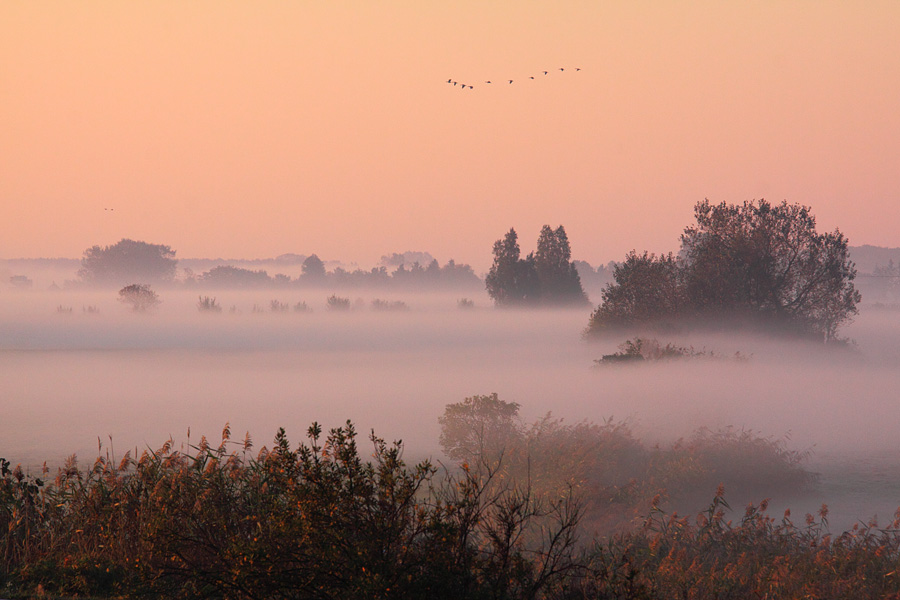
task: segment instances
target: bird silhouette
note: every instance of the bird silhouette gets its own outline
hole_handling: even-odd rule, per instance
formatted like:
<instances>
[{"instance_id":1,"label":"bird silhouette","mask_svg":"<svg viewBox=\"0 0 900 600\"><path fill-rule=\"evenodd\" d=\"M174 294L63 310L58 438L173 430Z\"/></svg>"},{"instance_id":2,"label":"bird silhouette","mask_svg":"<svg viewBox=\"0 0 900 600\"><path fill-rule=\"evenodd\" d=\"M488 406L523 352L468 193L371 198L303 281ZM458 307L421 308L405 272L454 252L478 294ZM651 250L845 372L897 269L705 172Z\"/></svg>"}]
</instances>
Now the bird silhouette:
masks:
<instances>
[{"instance_id":1,"label":"bird silhouette","mask_svg":"<svg viewBox=\"0 0 900 600\"><path fill-rule=\"evenodd\" d=\"M544 70L546 71L543 71L543 74L546 75L548 74L548 71Z\"/></svg>"},{"instance_id":2,"label":"bird silhouette","mask_svg":"<svg viewBox=\"0 0 900 600\"><path fill-rule=\"evenodd\" d=\"M469 89L473 89L473 86L469 85L469 87L468 85Z\"/></svg>"},{"instance_id":3,"label":"bird silhouette","mask_svg":"<svg viewBox=\"0 0 900 600\"><path fill-rule=\"evenodd\" d=\"M581 70L581 68L577 68L574 70L579 71Z\"/></svg>"},{"instance_id":4,"label":"bird silhouette","mask_svg":"<svg viewBox=\"0 0 900 600\"><path fill-rule=\"evenodd\" d=\"M564 68L559 68L560 71L564 71Z\"/></svg>"},{"instance_id":5,"label":"bird silhouette","mask_svg":"<svg viewBox=\"0 0 900 600\"><path fill-rule=\"evenodd\" d=\"M448 83L452 83L452 79L448 79L447 82Z\"/></svg>"},{"instance_id":6,"label":"bird silhouette","mask_svg":"<svg viewBox=\"0 0 900 600\"><path fill-rule=\"evenodd\" d=\"M452 82L455 87L457 84L457 82L453 81L455 82Z\"/></svg>"},{"instance_id":7,"label":"bird silhouette","mask_svg":"<svg viewBox=\"0 0 900 600\"><path fill-rule=\"evenodd\" d=\"M490 84L493 83L489 80L485 81L486 84Z\"/></svg>"},{"instance_id":8,"label":"bird silhouette","mask_svg":"<svg viewBox=\"0 0 900 600\"><path fill-rule=\"evenodd\" d=\"M509 84L513 83L513 80L509 80Z\"/></svg>"},{"instance_id":9,"label":"bird silhouette","mask_svg":"<svg viewBox=\"0 0 900 600\"><path fill-rule=\"evenodd\" d=\"M532 80L536 78L534 76L530 76L530 80L531 78Z\"/></svg>"}]
</instances>

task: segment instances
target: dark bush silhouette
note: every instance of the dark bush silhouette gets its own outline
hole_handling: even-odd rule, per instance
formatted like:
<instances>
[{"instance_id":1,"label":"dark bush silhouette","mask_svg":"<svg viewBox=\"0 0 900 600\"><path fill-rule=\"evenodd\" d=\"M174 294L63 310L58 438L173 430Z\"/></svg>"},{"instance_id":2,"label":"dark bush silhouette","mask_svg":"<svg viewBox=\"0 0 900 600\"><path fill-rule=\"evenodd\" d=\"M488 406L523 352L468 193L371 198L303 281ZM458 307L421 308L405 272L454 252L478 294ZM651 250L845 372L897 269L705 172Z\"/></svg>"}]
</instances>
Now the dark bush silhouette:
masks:
<instances>
[{"instance_id":1,"label":"dark bush silhouette","mask_svg":"<svg viewBox=\"0 0 900 600\"><path fill-rule=\"evenodd\" d=\"M146 312L156 308L161 302L157 293L152 290L148 284L131 284L118 291L119 301L129 306L135 312Z\"/></svg>"}]
</instances>

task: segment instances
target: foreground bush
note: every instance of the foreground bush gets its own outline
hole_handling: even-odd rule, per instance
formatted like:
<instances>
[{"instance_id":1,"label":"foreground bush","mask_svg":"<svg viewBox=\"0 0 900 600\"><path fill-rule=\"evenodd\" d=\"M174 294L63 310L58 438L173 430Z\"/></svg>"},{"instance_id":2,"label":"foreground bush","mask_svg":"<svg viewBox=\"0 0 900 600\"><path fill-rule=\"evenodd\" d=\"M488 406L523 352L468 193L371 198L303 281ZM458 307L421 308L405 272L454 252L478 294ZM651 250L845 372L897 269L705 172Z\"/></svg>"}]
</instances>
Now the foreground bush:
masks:
<instances>
[{"instance_id":1,"label":"foreground bush","mask_svg":"<svg viewBox=\"0 0 900 600\"><path fill-rule=\"evenodd\" d=\"M324 436L316 423L309 429L307 442L293 449L281 429L272 448L251 456L251 441L231 442L227 425L217 449L203 440L186 452L173 450L170 443L137 459L128 454L117 464L108 454L83 471L72 458L50 485L0 459L0 597L331 598L617 599L900 598L900 512L886 530L873 523L833 537L827 530L827 509L797 525L787 512L779 522L765 514L767 502L749 506L737 524L727 519L722 486L708 509L690 518L662 512L662 493L650 500L648 517L616 534L578 546L576 537L582 514L578 497L608 502L598 490L613 489L628 470L624 466L645 460L646 473L660 472L660 465L689 462L710 452L723 458L722 447L789 464L799 456L749 434L701 432L687 443L688 449L647 450L620 424L568 426L547 418L531 427L505 433L507 442L526 441L525 450L503 450L497 460L472 448L484 434L462 438L449 447L466 459L458 471L440 476L429 462L407 467L399 444L390 445L372 435L372 460L362 460L351 423ZM517 406L491 395L467 400L446 413L490 434L515 421ZM552 459L525 469L525 485L512 483L523 473L514 453L521 451ZM562 486L555 473L583 475Z\"/></svg>"},{"instance_id":2,"label":"foreground bush","mask_svg":"<svg viewBox=\"0 0 900 600\"><path fill-rule=\"evenodd\" d=\"M169 444L136 460L128 455L118 464L103 456L87 471L80 470L72 459L50 486L2 463L0 482L0 596L60 595L249 598L536 598L553 587L574 564L571 559L578 513L571 496L543 504L526 491L493 484L496 471L472 467L435 482L436 469L426 462L409 468L402 462L400 444L389 445L372 435L373 461L360 459L353 427L348 423L323 439L320 427L312 425L307 443L292 449L282 429L273 448L251 458L249 437L235 453L227 451L230 433L226 427L221 445L213 450L204 439L191 453L173 451Z\"/></svg>"}]
</instances>

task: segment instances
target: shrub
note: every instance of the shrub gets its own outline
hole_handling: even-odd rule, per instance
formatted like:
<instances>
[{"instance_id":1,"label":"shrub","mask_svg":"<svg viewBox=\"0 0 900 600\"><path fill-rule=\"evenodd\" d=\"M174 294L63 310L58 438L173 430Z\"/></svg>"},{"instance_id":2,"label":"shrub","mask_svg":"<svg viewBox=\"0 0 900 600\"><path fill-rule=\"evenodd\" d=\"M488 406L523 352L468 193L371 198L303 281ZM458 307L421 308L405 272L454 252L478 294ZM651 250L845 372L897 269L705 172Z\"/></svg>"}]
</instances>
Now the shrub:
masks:
<instances>
[{"instance_id":1,"label":"shrub","mask_svg":"<svg viewBox=\"0 0 900 600\"><path fill-rule=\"evenodd\" d=\"M338 297L334 294L327 298L327 303L326 305L328 310L337 311L350 311L351 303L349 298Z\"/></svg>"},{"instance_id":2,"label":"shrub","mask_svg":"<svg viewBox=\"0 0 900 600\"><path fill-rule=\"evenodd\" d=\"M474 301L468 298L462 298L457 301L457 308L464 310L471 309L475 307Z\"/></svg>"},{"instance_id":3,"label":"shrub","mask_svg":"<svg viewBox=\"0 0 900 600\"><path fill-rule=\"evenodd\" d=\"M222 312L222 308L220 304L218 304L215 298L211 298L208 296L199 297L197 307L200 312L218 313Z\"/></svg>"},{"instance_id":4,"label":"shrub","mask_svg":"<svg viewBox=\"0 0 900 600\"><path fill-rule=\"evenodd\" d=\"M371 304L372 310L379 311L408 311L409 307L404 301L389 301L378 299L374 299Z\"/></svg>"},{"instance_id":5,"label":"shrub","mask_svg":"<svg viewBox=\"0 0 900 600\"><path fill-rule=\"evenodd\" d=\"M119 301L130 306L133 312L145 312L157 308L161 302L157 293L150 289L150 285L144 284L131 284L119 290Z\"/></svg>"}]
</instances>

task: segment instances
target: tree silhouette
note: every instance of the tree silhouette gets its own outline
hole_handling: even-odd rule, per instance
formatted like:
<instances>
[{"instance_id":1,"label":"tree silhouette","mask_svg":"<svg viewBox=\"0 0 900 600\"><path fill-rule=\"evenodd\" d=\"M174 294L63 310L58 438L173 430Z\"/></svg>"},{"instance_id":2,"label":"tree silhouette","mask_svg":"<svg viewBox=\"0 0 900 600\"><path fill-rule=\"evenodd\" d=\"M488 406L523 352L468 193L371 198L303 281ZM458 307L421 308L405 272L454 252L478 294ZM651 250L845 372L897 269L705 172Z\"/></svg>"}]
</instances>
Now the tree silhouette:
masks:
<instances>
[{"instance_id":1,"label":"tree silhouette","mask_svg":"<svg viewBox=\"0 0 900 600\"><path fill-rule=\"evenodd\" d=\"M321 281L325 279L326 275L325 265L321 259L315 254L311 254L303 263L301 268L302 274L302 279L310 281Z\"/></svg>"},{"instance_id":2,"label":"tree silhouette","mask_svg":"<svg viewBox=\"0 0 900 600\"><path fill-rule=\"evenodd\" d=\"M128 281L140 280L156 283L170 282L174 279L177 262L174 251L168 246L127 239L123 239L113 245L102 247L97 245L85 250L78 276L85 282L93 284L113 284L120 285Z\"/></svg>"},{"instance_id":3,"label":"tree silhouette","mask_svg":"<svg viewBox=\"0 0 900 600\"><path fill-rule=\"evenodd\" d=\"M521 259L517 233L513 227L503 238L495 242L493 250L494 262L485 280L487 291L491 297L498 306L510 306L536 302L540 291L534 263L534 258L531 254L525 259Z\"/></svg>"},{"instance_id":4,"label":"tree silhouette","mask_svg":"<svg viewBox=\"0 0 900 600\"><path fill-rule=\"evenodd\" d=\"M119 301L130 306L133 312L144 312L156 308L161 302L157 293L150 289L150 285L146 284L131 284L119 290Z\"/></svg>"},{"instance_id":5,"label":"tree silhouette","mask_svg":"<svg viewBox=\"0 0 900 600\"><path fill-rule=\"evenodd\" d=\"M571 259L571 251L567 235L562 224L555 231L548 225L544 225L539 236L534 261L541 292L541 302L550 305L560 305L564 304L583 305L589 304L581 283L580 277L574 263Z\"/></svg>"}]
</instances>

